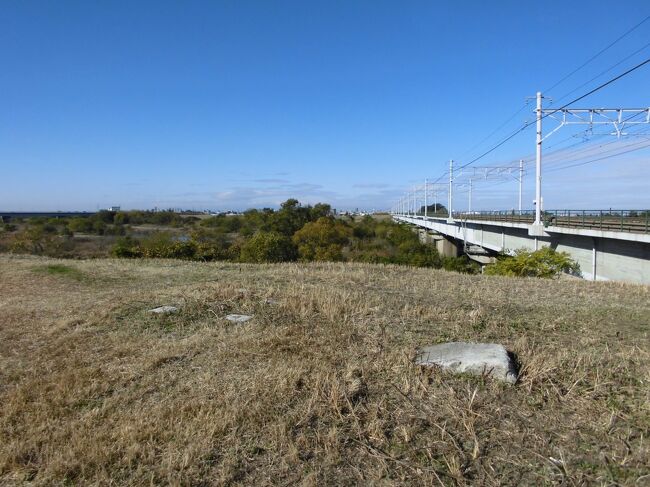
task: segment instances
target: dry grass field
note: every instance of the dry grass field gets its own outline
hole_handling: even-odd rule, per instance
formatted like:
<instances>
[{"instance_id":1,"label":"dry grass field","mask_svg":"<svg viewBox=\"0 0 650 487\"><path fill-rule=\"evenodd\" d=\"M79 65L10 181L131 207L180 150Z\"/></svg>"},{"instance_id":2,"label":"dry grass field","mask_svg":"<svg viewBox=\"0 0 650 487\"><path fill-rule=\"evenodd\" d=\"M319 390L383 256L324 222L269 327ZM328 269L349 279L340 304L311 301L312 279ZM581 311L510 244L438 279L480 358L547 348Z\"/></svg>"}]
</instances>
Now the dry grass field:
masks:
<instances>
[{"instance_id":1,"label":"dry grass field","mask_svg":"<svg viewBox=\"0 0 650 487\"><path fill-rule=\"evenodd\" d=\"M0 485L365 485L650 485L650 288L635 285L472 276L422 269L350 264L270 265L207 264L176 261L83 260L69 261L0 255ZM412 366L416 347L452 340L501 342L517 356L521 366L518 384L509 387L482 377L448 375ZM146 310L164 304L179 306L179 314L157 317ZM244 324L231 324L223 318L228 313L252 314L255 318Z\"/></svg>"}]
</instances>

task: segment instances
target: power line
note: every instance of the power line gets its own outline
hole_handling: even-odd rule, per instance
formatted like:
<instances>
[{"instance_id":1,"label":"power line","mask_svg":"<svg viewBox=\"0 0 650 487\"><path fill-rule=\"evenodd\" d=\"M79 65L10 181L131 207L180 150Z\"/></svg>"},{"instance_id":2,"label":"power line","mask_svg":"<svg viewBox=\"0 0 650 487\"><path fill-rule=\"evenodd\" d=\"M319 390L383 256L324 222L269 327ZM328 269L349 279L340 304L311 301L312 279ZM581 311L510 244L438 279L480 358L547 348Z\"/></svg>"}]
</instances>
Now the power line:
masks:
<instances>
[{"instance_id":1,"label":"power line","mask_svg":"<svg viewBox=\"0 0 650 487\"><path fill-rule=\"evenodd\" d=\"M476 162L492 152L503 145L524 130L530 126L534 122L526 122L523 126L501 141L491 148L469 162L463 165L458 167L459 170L464 168Z\"/></svg>"},{"instance_id":2,"label":"power line","mask_svg":"<svg viewBox=\"0 0 650 487\"><path fill-rule=\"evenodd\" d=\"M541 117L546 119L546 117L566 108L570 105L585 98L629 74L638 69L649 63L650 63L650 58L647 59L638 64L619 75L598 86L585 94L578 97L567 103L561 107L545 114Z\"/></svg>"},{"instance_id":3,"label":"power line","mask_svg":"<svg viewBox=\"0 0 650 487\"><path fill-rule=\"evenodd\" d=\"M622 155L632 152L644 149L645 148L650 147L650 142L644 141L643 145L639 144L641 147L634 148L630 149L614 154L609 155L595 159L587 161L577 163L566 166L559 167L548 170L547 172L551 172L556 171L563 170L596 162L606 159Z\"/></svg>"},{"instance_id":4,"label":"power line","mask_svg":"<svg viewBox=\"0 0 650 487\"><path fill-rule=\"evenodd\" d=\"M604 147L614 145L616 144L621 145L621 141L617 139L612 141L603 143L599 145L594 145L572 150L567 150L576 146L584 144L588 142L593 142L593 137L592 139L588 139L548 153L545 157L545 165L553 164L557 164L558 159L565 159L570 158L574 159L587 156L592 154L594 150L602 149ZM625 135L644 135L642 134L634 133L639 131L644 127L638 126L630 129ZM612 134L595 134L594 137L603 137Z\"/></svg>"},{"instance_id":5,"label":"power line","mask_svg":"<svg viewBox=\"0 0 650 487\"><path fill-rule=\"evenodd\" d=\"M602 54L608 50L624 38L643 24L650 19L649 15L640 22L631 28L607 46L601 50L577 68L565 76L548 89L544 90L545 92L549 92L559 85L567 79L590 63Z\"/></svg>"},{"instance_id":6,"label":"power line","mask_svg":"<svg viewBox=\"0 0 650 487\"><path fill-rule=\"evenodd\" d=\"M504 127L510 122L526 108L529 104L527 101L525 104L504 122L495 129L487 136L473 146L462 154L461 153L461 157L469 153L481 145L488 140L500 130Z\"/></svg>"},{"instance_id":7,"label":"power line","mask_svg":"<svg viewBox=\"0 0 650 487\"><path fill-rule=\"evenodd\" d=\"M561 84L567 79L597 58L650 19L649 15L624 33L604 48L591 57L577 68L572 71L543 92L550 91ZM529 105L527 103L518 110L504 122L495 129L492 132L461 155L462 157L481 145L497 133L511 121ZM596 79L622 63L639 52L648 47L649 44L635 52L607 70L601 73L560 98L562 99L581 88L595 79ZM518 133L524 130L530 124L526 124L508 138L504 143L508 141ZM492 152L488 150L486 154L482 154L479 158ZM496 148L503 144L499 144Z\"/></svg>"},{"instance_id":8,"label":"power line","mask_svg":"<svg viewBox=\"0 0 650 487\"><path fill-rule=\"evenodd\" d=\"M574 103L583 99L598 91L633 72L647 64L650 63L650 58L649 58L638 64L617 76L600 85L586 93L576 98L556 109L542 115L541 120L553 114L566 108ZM532 125L536 121L531 121L525 123L522 127L517 130L485 152L467 163L457 168L460 170L476 162L503 145L527 128Z\"/></svg>"},{"instance_id":9,"label":"power line","mask_svg":"<svg viewBox=\"0 0 650 487\"><path fill-rule=\"evenodd\" d=\"M618 62L587 81L569 92L565 94L556 101L558 101L563 99L587 85L620 65L640 52L650 47L650 43L648 43L642 47Z\"/></svg>"},{"instance_id":10,"label":"power line","mask_svg":"<svg viewBox=\"0 0 650 487\"><path fill-rule=\"evenodd\" d=\"M563 157L570 157L574 158L582 153L586 155L599 148L619 142L616 140L602 144L596 147L588 147L567 152L567 150L593 141L593 138L589 138L546 153L545 162L552 164L557 163L557 159ZM523 160L526 165L534 162L534 154L516 159L512 159L499 165L505 166L511 165L516 170L519 160ZM587 129L576 134L573 134L557 142L548 148L555 147L578 136L582 133L588 133L592 129ZM448 174L449 171L446 171L440 176L428 184L435 184ZM635 114L622 121L624 122L628 121L635 117L637 117L641 114ZM457 181L465 176L459 173L455 178ZM596 134L592 137L602 137L610 134ZM466 167L465 165L458 168L459 171ZM630 132L638 129L632 128ZM476 166L479 168L483 166Z\"/></svg>"},{"instance_id":11,"label":"power line","mask_svg":"<svg viewBox=\"0 0 650 487\"><path fill-rule=\"evenodd\" d=\"M650 62L650 57L641 62L613 78L603 83L586 93L576 98L556 109L547 112L539 118L542 119L554 114L606 87L620 79L628 75L644 66ZM524 122L524 125L480 155L467 163L458 167L457 170L461 170L473 164L502 146L517 135L537 121ZM450 171L446 171L432 183L434 184L440 181Z\"/></svg>"}]
</instances>

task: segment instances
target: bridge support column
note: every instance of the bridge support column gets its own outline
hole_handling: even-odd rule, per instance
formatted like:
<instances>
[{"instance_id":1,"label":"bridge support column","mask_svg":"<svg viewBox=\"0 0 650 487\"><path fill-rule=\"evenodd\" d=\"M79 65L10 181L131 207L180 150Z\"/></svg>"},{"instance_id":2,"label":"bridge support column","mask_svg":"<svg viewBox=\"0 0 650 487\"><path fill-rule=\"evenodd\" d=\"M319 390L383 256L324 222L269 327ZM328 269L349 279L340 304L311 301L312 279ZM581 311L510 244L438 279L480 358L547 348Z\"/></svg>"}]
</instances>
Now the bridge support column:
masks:
<instances>
[{"instance_id":1,"label":"bridge support column","mask_svg":"<svg viewBox=\"0 0 650 487\"><path fill-rule=\"evenodd\" d=\"M418 235L420 243L424 244L428 244L433 243L433 241L428 231L424 229L419 229L418 231Z\"/></svg>"},{"instance_id":2,"label":"bridge support column","mask_svg":"<svg viewBox=\"0 0 650 487\"><path fill-rule=\"evenodd\" d=\"M458 247L453 241L443 237L439 238L441 239L436 239L435 242L436 248L438 252L441 256L448 257L457 257L459 253Z\"/></svg>"}]
</instances>

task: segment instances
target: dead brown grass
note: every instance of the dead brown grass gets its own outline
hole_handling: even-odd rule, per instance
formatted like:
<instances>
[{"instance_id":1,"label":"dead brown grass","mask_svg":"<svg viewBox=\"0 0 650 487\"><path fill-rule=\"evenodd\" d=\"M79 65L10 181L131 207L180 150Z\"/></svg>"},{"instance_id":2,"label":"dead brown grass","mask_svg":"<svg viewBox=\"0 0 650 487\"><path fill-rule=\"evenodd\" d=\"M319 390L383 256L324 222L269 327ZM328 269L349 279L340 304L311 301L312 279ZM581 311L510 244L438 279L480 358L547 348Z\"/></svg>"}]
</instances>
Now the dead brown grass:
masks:
<instances>
[{"instance_id":1,"label":"dead brown grass","mask_svg":"<svg viewBox=\"0 0 650 487\"><path fill-rule=\"evenodd\" d=\"M59 261L41 258L1 256L0 269L0 484L184 485L534 485L556 483L571 485L647 485L650 480L650 356L649 351L650 291L647 287L607 283L513 279L462 275L431 270L349 264L273 265L202 264L173 261ZM511 388L479 377L445 375L411 365L416 347L449 340L497 341L516 353L522 365L519 384ZM177 305L181 311L174 316L152 316L146 310L161 304ZM223 317L230 312L255 315L244 325L230 325ZM55 263L59 270L53 275L42 270ZM74 272L61 272L60 265L73 267Z\"/></svg>"}]
</instances>

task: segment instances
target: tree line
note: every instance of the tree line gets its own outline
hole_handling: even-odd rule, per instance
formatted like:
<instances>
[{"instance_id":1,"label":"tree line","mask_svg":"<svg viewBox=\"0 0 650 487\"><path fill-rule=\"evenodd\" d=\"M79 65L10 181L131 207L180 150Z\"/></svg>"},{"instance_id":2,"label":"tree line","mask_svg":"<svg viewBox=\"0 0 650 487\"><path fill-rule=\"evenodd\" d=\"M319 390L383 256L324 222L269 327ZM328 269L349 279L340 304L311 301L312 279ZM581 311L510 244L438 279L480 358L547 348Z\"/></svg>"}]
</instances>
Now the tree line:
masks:
<instances>
[{"instance_id":1,"label":"tree line","mask_svg":"<svg viewBox=\"0 0 650 487\"><path fill-rule=\"evenodd\" d=\"M125 258L175 258L206 261L223 260L256 263L269 263L299 261L345 261L409 265L421 267L444 268L465 272L478 272L478 266L469 261L466 257L448 258L440 256L434 246L421 243L417 235L409 227L396 223L389 219L378 219L368 215L359 220L349 217L336 217L328 204L302 205L295 199L289 199L282 204L279 210L268 209L251 209L240 215L219 215L204 219L194 226L187 236L181 239L169 232L159 232L141 240L130 237L121 238L112 250L113 256Z\"/></svg>"}]
</instances>

